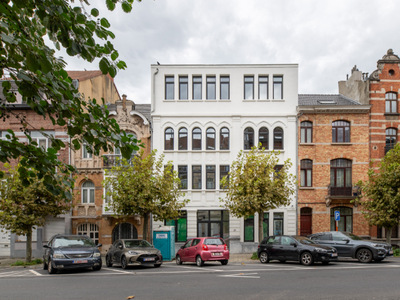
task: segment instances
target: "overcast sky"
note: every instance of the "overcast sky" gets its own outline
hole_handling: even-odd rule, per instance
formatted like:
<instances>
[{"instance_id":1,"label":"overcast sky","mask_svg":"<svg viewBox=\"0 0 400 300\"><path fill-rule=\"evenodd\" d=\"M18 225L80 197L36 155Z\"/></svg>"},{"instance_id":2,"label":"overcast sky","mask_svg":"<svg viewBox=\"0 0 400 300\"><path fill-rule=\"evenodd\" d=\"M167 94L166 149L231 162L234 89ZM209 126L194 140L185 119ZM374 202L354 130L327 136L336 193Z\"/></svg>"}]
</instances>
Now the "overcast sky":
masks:
<instances>
[{"instance_id":1,"label":"overcast sky","mask_svg":"<svg viewBox=\"0 0 400 300\"><path fill-rule=\"evenodd\" d=\"M127 70L119 72L115 80L120 94L125 94L137 103L150 103L151 87L150 65L158 61L162 64L264 64L299 63L299 93L338 93L338 80L344 80L355 64L361 71L371 73L376 69L376 63L391 47L396 54L400 54L400 23L398 19L400 4L398 0L373 1L337 0L273 0L146 0L135 2L132 12L128 14L124 13L120 6L113 12L108 12L103 0L89 0L91 7L99 8L101 17L105 17L111 22L111 29L117 37L112 42L119 53L119 58L125 61L128 66ZM67 70L98 69L98 62L91 64L82 62L83 60L62 54L68 65Z\"/></svg>"}]
</instances>

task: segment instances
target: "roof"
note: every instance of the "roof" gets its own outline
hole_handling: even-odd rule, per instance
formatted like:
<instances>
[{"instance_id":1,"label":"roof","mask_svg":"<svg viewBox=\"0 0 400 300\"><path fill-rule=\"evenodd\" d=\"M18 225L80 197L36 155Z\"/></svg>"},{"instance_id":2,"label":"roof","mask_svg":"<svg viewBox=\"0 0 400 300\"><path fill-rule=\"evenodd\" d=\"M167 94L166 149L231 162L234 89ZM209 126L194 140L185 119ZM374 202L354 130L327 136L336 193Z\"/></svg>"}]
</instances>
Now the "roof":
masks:
<instances>
[{"instance_id":1,"label":"roof","mask_svg":"<svg viewBox=\"0 0 400 300\"><path fill-rule=\"evenodd\" d=\"M135 110L139 112L145 116L148 120L150 123L151 121L151 104L135 104Z\"/></svg>"},{"instance_id":2,"label":"roof","mask_svg":"<svg viewBox=\"0 0 400 300\"><path fill-rule=\"evenodd\" d=\"M99 70L92 70L88 71L67 71L68 75L69 76L73 79L75 79L79 81L81 81L89 79L103 75L103 73Z\"/></svg>"},{"instance_id":3,"label":"roof","mask_svg":"<svg viewBox=\"0 0 400 300\"><path fill-rule=\"evenodd\" d=\"M298 105L301 106L320 106L329 105L348 106L352 106L361 105L361 104L351 99L340 94L299 94L298 97Z\"/></svg>"}]
</instances>

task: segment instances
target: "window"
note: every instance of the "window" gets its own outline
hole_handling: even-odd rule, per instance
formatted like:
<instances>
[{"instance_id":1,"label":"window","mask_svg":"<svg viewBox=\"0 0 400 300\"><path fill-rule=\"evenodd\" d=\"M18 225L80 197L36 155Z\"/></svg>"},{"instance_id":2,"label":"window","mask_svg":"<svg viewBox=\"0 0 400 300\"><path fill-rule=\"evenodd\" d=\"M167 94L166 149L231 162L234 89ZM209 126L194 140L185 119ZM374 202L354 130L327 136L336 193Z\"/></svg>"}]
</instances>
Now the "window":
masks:
<instances>
[{"instance_id":1,"label":"window","mask_svg":"<svg viewBox=\"0 0 400 300\"><path fill-rule=\"evenodd\" d=\"M44 134L50 135L50 136L54 137L54 131L42 131L44 132L36 131L31 131L30 134L32 141L32 142L36 142L38 147L40 147L45 151L47 151L48 148L51 148L51 139L45 136Z\"/></svg>"},{"instance_id":2,"label":"window","mask_svg":"<svg viewBox=\"0 0 400 300\"><path fill-rule=\"evenodd\" d=\"M95 200L95 186L93 182L91 181L85 181L82 185L82 194L81 203L84 204L94 204Z\"/></svg>"},{"instance_id":3,"label":"window","mask_svg":"<svg viewBox=\"0 0 400 300\"><path fill-rule=\"evenodd\" d=\"M220 79L220 99L223 100L228 100L230 97L230 80L229 76L221 76Z\"/></svg>"},{"instance_id":4,"label":"window","mask_svg":"<svg viewBox=\"0 0 400 300\"><path fill-rule=\"evenodd\" d=\"M282 236L281 239L281 245L290 245L292 243L296 243L295 240L290 237L288 237Z\"/></svg>"},{"instance_id":5,"label":"window","mask_svg":"<svg viewBox=\"0 0 400 300\"><path fill-rule=\"evenodd\" d=\"M174 150L174 130L170 127L165 130L165 150Z\"/></svg>"},{"instance_id":6,"label":"window","mask_svg":"<svg viewBox=\"0 0 400 300\"><path fill-rule=\"evenodd\" d=\"M192 189L202 189L202 181L201 166L192 166Z\"/></svg>"},{"instance_id":7,"label":"window","mask_svg":"<svg viewBox=\"0 0 400 300\"><path fill-rule=\"evenodd\" d=\"M206 81L207 79L207 99L211 100L215 100L216 98L216 80L215 76L207 76Z\"/></svg>"},{"instance_id":8,"label":"window","mask_svg":"<svg viewBox=\"0 0 400 300\"><path fill-rule=\"evenodd\" d=\"M394 128L390 128L386 129L386 139L385 150L385 154L392 149L393 149L397 142L397 130Z\"/></svg>"},{"instance_id":9,"label":"window","mask_svg":"<svg viewBox=\"0 0 400 300\"><path fill-rule=\"evenodd\" d=\"M266 243L268 244L266 245L279 245L280 243L280 237L271 237L269 238L268 239Z\"/></svg>"},{"instance_id":10,"label":"window","mask_svg":"<svg viewBox=\"0 0 400 300\"><path fill-rule=\"evenodd\" d=\"M352 161L345 159L337 159L331 160L330 167L330 188L331 196L352 196Z\"/></svg>"},{"instance_id":11,"label":"window","mask_svg":"<svg viewBox=\"0 0 400 300\"><path fill-rule=\"evenodd\" d=\"M254 145L254 132L253 128L249 127L247 127L244 131L244 150L250 150Z\"/></svg>"},{"instance_id":12,"label":"window","mask_svg":"<svg viewBox=\"0 0 400 300\"><path fill-rule=\"evenodd\" d=\"M265 238L269 236L269 213L264 213L263 224L263 238Z\"/></svg>"},{"instance_id":13,"label":"window","mask_svg":"<svg viewBox=\"0 0 400 300\"><path fill-rule=\"evenodd\" d=\"M312 122L307 121L303 121L302 123L301 121L300 131L301 141L299 142L304 143L312 143L312 129L313 127Z\"/></svg>"},{"instance_id":14,"label":"window","mask_svg":"<svg viewBox=\"0 0 400 300\"><path fill-rule=\"evenodd\" d=\"M334 214L335 210L340 212L340 221L338 221L338 231L344 231L352 233L353 217L353 212L352 208L346 207L335 207L331 208L331 215L330 230L332 231L336 231L336 223Z\"/></svg>"},{"instance_id":15,"label":"window","mask_svg":"<svg viewBox=\"0 0 400 300\"><path fill-rule=\"evenodd\" d=\"M229 150L229 129L225 127L223 127L220 131L220 150Z\"/></svg>"},{"instance_id":16,"label":"window","mask_svg":"<svg viewBox=\"0 0 400 300\"><path fill-rule=\"evenodd\" d=\"M274 129L274 150L282 150L284 145L283 144L283 129L279 127L278 127Z\"/></svg>"},{"instance_id":17,"label":"window","mask_svg":"<svg viewBox=\"0 0 400 300\"><path fill-rule=\"evenodd\" d=\"M187 129L183 127L184 128L180 128L178 134L178 149L181 150L187 150L188 132L188 130Z\"/></svg>"},{"instance_id":18,"label":"window","mask_svg":"<svg viewBox=\"0 0 400 300\"><path fill-rule=\"evenodd\" d=\"M254 242L254 216L249 216L249 217L244 219L244 241L247 242Z\"/></svg>"},{"instance_id":19,"label":"window","mask_svg":"<svg viewBox=\"0 0 400 300\"><path fill-rule=\"evenodd\" d=\"M253 100L254 98L254 76L245 76L244 79L244 99L247 100Z\"/></svg>"},{"instance_id":20,"label":"window","mask_svg":"<svg viewBox=\"0 0 400 300\"><path fill-rule=\"evenodd\" d=\"M274 76L273 79L273 99L278 100L283 99L283 76Z\"/></svg>"},{"instance_id":21,"label":"window","mask_svg":"<svg viewBox=\"0 0 400 300\"><path fill-rule=\"evenodd\" d=\"M223 177L227 176L228 181L229 179L229 172L230 166L228 165L221 165L220 168L220 183ZM226 187L227 186L223 186L220 184L220 189L225 189Z\"/></svg>"},{"instance_id":22,"label":"window","mask_svg":"<svg viewBox=\"0 0 400 300\"><path fill-rule=\"evenodd\" d=\"M215 129L210 127L206 131L206 150L215 150L215 142L216 134Z\"/></svg>"},{"instance_id":23,"label":"window","mask_svg":"<svg viewBox=\"0 0 400 300\"><path fill-rule=\"evenodd\" d=\"M263 148L268 149L269 131L266 127L261 127L259 131L259 140L260 148Z\"/></svg>"},{"instance_id":24,"label":"window","mask_svg":"<svg viewBox=\"0 0 400 300\"><path fill-rule=\"evenodd\" d=\"M229 238L229 210L197 210L198 237L221 237L225 239Z\"/></svg>"},{"instance_id":25,"label":"window","mask_svg":"<svg viewBox=\"0 0 400 300\"><path fill-rule=\"evenodd\" d=\"M202 135L201 129L197 127L198 128L194 128L192 132L192 150L201 150L201 146L202 142L201 133Z\"/></svg>"},{"instance_id":26,"label":"window","mask_svg":"<svg viewBox=\"0 0 400 300\"><path fill-rule=\"evenodd\" d=\"M385 104L385 112L388 113L397 113L397 94L392 92L388 92L385 96L386 99Z\"/></svg>"},{"instance_id":27,"label":"window","mask_svg":"<svg viewBox=\"0 0 400 300\"><path fill-rule=\"evenodd\" d=\"M333 143L337 143L350 142L350 123L346 121L334 121L332 124L332 141Z\"/></svg>"},{"instance_id":28,"label":"window","mask_svg":"<svg viewBox=\"0 0 400 300\"><path fill-rule=\"evenodd\" d=\"M113 243L114 242L119 239L137 239L138 237L137 229L136 228L133 224L125 222L126 223L121 223L117 224L113 229L112 234Z\"/></svg>"},{"instance_id":29,"label":"window","mask_svg":"<svg viewBox=\"0 0 400 300\"><path fill-rule=\"evenodd\" d=\"M301 165L300 182L300 186L305 187L311 187L312 185L312 160L304 159L305 160L301 160Z\"/></svg>"},{"instance_id":30,"label":"window","mask_svg":"<svg viewBox=\"0 0 400 300\"><path fill-rule=\"evenodd\" d=\"M273 225L273 235L283 235L283 225L284 213L274 213L273 216L274 216Z\"/></svg>"},{"instance_id":31,"label":"window","mask_svg":"<svg viewBox=\"0 0 400 300\"><path fill-rule=\"evenodd\" d=\"M180 185L180 189L187 189L187 166L178 166L178 176L181 182Z\"/></svg>"},{"instance_id":32,"label":"window","mask_svg":"<svg viewBox=\"0 0 400 300\"><path fill-rule=\"evenodd\" d=\"M88 148L91 149L93 148L86 143L83 143L82 146L82 158L85 159L91 159L92 157L92 153L89 153Z\"/></svg>"},{"instance_id":33,"label":"window","mask_svg":"<svg viewBox=\"0 0 400 300\"><path fill-rule=\"evenodd\" d=\"M208 165L207 167L206 165L206 188L209 189L215 189L215 166Z\"/></svg>"},{"instance_id":34,"label":"window","mask_svg":"<svg viewBox=\"0 0 400 300\"><path fill-rule=\"evenodd\" d=\"M184 248L189 248L191 246L192 240L189 240L188 243L187 241L183 247Z\"/></svg>"},{"instance_id":35,"label":"window","mask_svg":"<svg viewBox=\"0 0 400 300\"><path fill-rule=\"evenodd\" d=\"M77 234L80 235L85 235L92 239L95 244L98 245L99 241L99 230L97 225L95 224L87 223L85 224L80 224L78 227Z\"/></svg>"},{"instance_id":36,"label":"window","mask_svg":"<svg viewBox=\"0 0 400 300\"><path fill-rule=\"evenodd\" d=\"M259 76L258 94L258 99L261 100L267 100L268 98L268 76Z\"/></svg>"},{"instance_id":37,"label":"window","mask_svg":"<svg viewBox=\"0 0 400 300\"><path fill-rule=\"evenodd\" d=\"M179 99L182 100L187 100L188 98L188 77L186 76L180 76L179 79Z\"/></svg>"},{"instance_id":38,"label":"window","mask_svg":"<svg viewBox=\"0 0 400 300\"><path fill-rule=\"evenodd\" d=\"M165 79L165 99L168 100L174 100L174 77L172 76L166 76Z\"/></svg>"},{"instance_id":39,"label":"window","mask_svg":"<svg viewBox=\"0 0 400 300\"><path fill-rule=\"evenodd\" d=\"M193 76L193 100L201 100L202 98L202 77L200 76Z\"/></svg>"},{"instance_id":40,"label":"window","mask_svg":"<svg viewBox=\"0 0 400 300\"><path fill-rule=\"evenodd\" d=\"M187 239L187 212L185 211L181 211L179 217L175 220L167 220L165 221L165 225L170 226L174 226L175 228L175 242L185 242Z\"/></svg>"}]
</instances>

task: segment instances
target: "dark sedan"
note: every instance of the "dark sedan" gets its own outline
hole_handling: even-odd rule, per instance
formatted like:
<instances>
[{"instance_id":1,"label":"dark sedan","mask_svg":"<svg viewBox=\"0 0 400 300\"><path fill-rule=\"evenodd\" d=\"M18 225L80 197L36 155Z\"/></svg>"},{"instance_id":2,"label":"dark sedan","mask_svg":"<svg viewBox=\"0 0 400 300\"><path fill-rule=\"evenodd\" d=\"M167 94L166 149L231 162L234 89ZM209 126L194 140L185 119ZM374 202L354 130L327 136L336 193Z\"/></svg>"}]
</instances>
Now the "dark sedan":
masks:
<instances>
[{"instance_id":1,"label":"dark sedan","mask_svg":"<svg viewBox=\"0 0 400 300\"><path fill-rule=\"evenodd\" d=\"M102 266L101 256L98 247L103 246L100 244L96 246L95 244L89 237L81 235L56 235L51 238L48 244L43 246L45 249L43 257L43 268L48 270L49 274L53 274L62 269L69 269L86 268L90 267L94 270L100 270Z\"/></svg>"},{"instance_id":2,"label":"dark sedan","mask_svg":"<svg viewBox=\"0 0 400 300\"><path fill-rule=\"evenodd\" d=\"M322 264L327 264L332 261L337 261L338 257L338 254L335 248L316 244L311 240L302 236L272 236L264 239L258 247L258 257L262 263L267 263L271 260L279 260L280 262L293 261L299 261L304 265L308 266L313 264L315 262L322 262Z\"/></svg>"},{"instance_id":3,"label":"dark sedan","mask_svg":"<svg viewBox=\"0 0 400 300\"><path fill-rule=\"evenodd\" d=\"M387 243L369 241L348 232L332 231L328 232L324 232L311 235L308 237L320 245L335 247L337 250L340 257L349 257L357 259L363 263L368 263L374 260L378 262L389 256L393 256L392 246Z\"/></svg>"}]
</instances>

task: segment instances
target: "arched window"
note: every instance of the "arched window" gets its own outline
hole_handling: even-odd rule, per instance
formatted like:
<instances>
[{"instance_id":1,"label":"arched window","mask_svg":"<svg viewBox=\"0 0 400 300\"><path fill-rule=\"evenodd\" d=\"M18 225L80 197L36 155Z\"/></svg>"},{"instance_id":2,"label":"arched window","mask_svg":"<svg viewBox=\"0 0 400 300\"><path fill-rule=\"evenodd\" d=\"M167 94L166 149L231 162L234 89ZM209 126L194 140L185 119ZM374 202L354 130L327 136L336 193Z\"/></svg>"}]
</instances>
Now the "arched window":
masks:
<instances>
[{"instance_id":1,"label":"arched window","mask_svg":"<svg viewBox=\"0 0 400 300\"><path fill-rule=\"evenodd\" d=\"M216 134L215 129L210 127L206 131L206 150L215 150L215 142Z\"/></svg>"},{"instance_id":2,"label":"arched window","mask_svg":"<svg viewBox=\"0 0 400 300\"><path fill-rule=\"evenodd\" d=\"M192 150L201 150L202 138L202 132L200 128L197 127L193 129L192 134Z\"/></svg>"},{"instance_id":3,"label":"arched window","mask_svg":"<svg viewBox=\"0 0 400 300\"><path fill-rule=\"evenodd\" d=\"M135 226L129 223L118 223L114 228L112 233L113 243L117 240L122 239L137 239L138 235L137 230Z\"/></svg>"},{"instance_id":4,"label":"arched window","mask_svg":"<svg viewBox=\"0 0 400 300\"><path fill-rule=\"evenodd\" d=\"M220 150L229 150L229 129L225 127L222 127L220 131Z\"/></svg>"},{"instance_id":5,"label":"arched window","mask_svg":"<svg viewBox=\"0 0 400 300\"><path fill-rule=\"evenodd\" d=\"M352 196L352 161L345 159L334 159L336 160L331 160L330 165L330 196Z\"/></svg>"},{"instance_id":6,"label":"arched window","mask_svg":"<svg viewBox=\"0 0 400 300\"><path fill-rule=\"evenodd\" d=\"M332 208L331 209L331 215L330 230L332 231L336 231L336 223L334 214L335 210L340 212L340 221L338 221L338 231L344 231L352 233L353 225L353 209L348 207L334 207Z\"/></svg>"},{"instance_id":7,"label":"arched window","mask_svg":"<svg viewBox=\"0 0 400 300\"><path fill-rule=\"evenodd\" d=\"M335 143L339 143L350 142L350 123L346 121L340 120L338 121L334 121L332 124L332 142Z\"/></svg>"},{"instance_id":8,"label":"arched window","mask_svg":"<svg viewBox=\"0 0 400 300\"><path fill-rule=\"evenodd\" d=\"M388 92L385 96L386 101L385 102L385 113L397 113L397 94L392 92Z\"/></svg>"},{"instance_id":9,"label":"arched window","mask_svg":"<svg viewBox=\"0 0 400 300\"><path fill-rule=\"evenodd\" d=\"M300 235L302 236L306 236L312 234L312 208L306 207L304 207L300 209Z\"/></svg>"},{"instance_id":10,"label":"arched window","mask_svg":"<svg viewBox=\"0 0 400 300\"><path fill-rule=\"evenodd\" d=\"M254 145L254 132L253 128L249 127L247 127L244 131L244 150L250 150Z\"/></svg>"},{"instance_id":11,"label":"arched window","mask_svg":"<svg viewBox=\"0 0 400 300\"><path fill-rule=\"evenodd\" d=\"M178 149L181 150L187 150L188 132L188 130L187 129L183 127L184 128L180 128L178 134Z\"/></svg>"},{"instance_id":12,"label":"arched window","mask_svg":"<svg viewBox=\"0 0 400 300\"><path fill-rule=\"evenodd\" d=\"M261 148L264 147L266 149L268 149L269 145L268 143L269 139L269 130L265 127L263 127L259 129L259 143Z\"/></svg>"},{"instance_id":13,"label":"arched window","mask_svg":"<svg viewBox=\"0 0 400 300\"><path fill-rule=\"evenodd\" d=\"M80 235L85 235L87 236L94 241L94 242L97 246L99 242L99 230L97 225L96 224L86 223L84 224L80 224L78 227L77 234Z\"/></svg>"},{"instance_id":14,"label":"arched window","mask_svg":"<svg viewBox=\"0 0 400 300\"><path fill-rule=\"evenodd\" d=\"M174 150L174 130L170 127L165 130L165 150Z\"/></svg>"},{"instance_id":15,"label":"arched window","mask_svg":"<svg viewBox=\"0 0 400 300\"><path fill-rule=\"evenodd\" d=\"M312 130L313 126L312 122L306 121L302 121L304 122L301 122L300 134L301 138L301 143L312 143Z\"/></svg>"},{"instance_id":16,"label":"arched window","mask_svg":"<svg viewBox=\"0 0 400 300\"><path fill-rule=\"evenodd\" d=\"M282 150L284 148L283 139L283 129L279 127L278 127L274 129L274 150Z\"/></svg>"},{"instance_id":17,"label":"arched window","mask_svg":"<svg viewBox=\"0 0 400 300\"><path fill-rule=\"evenodd\" d=\"M312 160L306 159L302 160L301 161L301 168L300 181L300 185L303 187L311 187L312 185Z\"/></svg>"},{"instance_id":18,"label":"arched window","mask_svg":"<svg viewBox=\"0 0 400 300\"><path fill-rule=\"evenodd\" d=\"M93 204L95 201L95 186L93 182L91 181L85 181L82 185L82 194L81 203L84 204Z\"/></svg>"},{"instance_id":19,"label":"arched window","mask_svg":"<svg viewBox=\"0 0 400 300\"><path fill-rule=\"evenodd\" d=\"M396 145L397 141L397 130L394 128L387 128L386 131L386 139L385 150L385 154L392 149Z\"/></svg>"}]
</instances>

